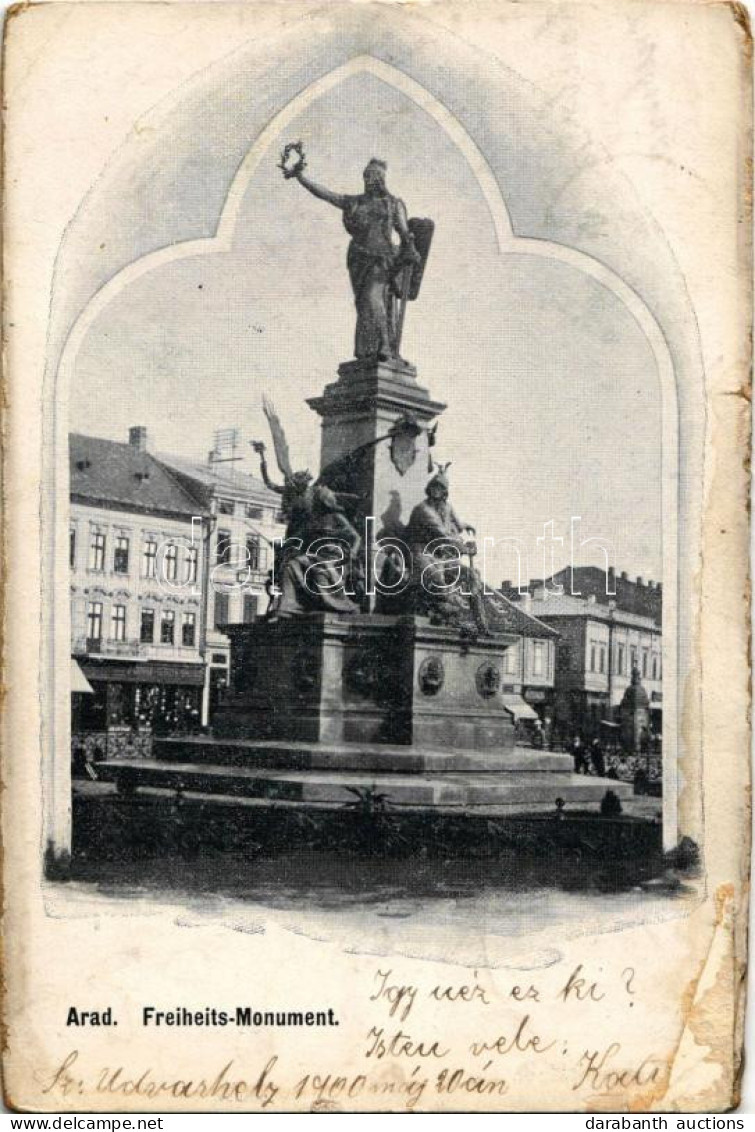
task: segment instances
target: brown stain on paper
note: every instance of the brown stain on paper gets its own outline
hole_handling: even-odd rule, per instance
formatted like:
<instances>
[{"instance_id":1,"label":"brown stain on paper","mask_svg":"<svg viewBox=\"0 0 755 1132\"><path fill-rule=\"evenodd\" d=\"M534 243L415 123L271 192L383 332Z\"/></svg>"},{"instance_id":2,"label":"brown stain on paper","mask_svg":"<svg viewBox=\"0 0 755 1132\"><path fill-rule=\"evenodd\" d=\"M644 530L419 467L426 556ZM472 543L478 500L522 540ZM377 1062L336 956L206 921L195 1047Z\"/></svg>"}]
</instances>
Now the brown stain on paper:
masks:
<instances>
[{"instance_id":1,"label":"brown stain on paper","mask_svg":"<svg viewBox=\"0 0 755 1132\"><path fill-rule=\"evenodd\" d=\"M678 1112L713 1112L730 1110L739 1103L742 1065L741 1026L744 1014L746 982L746 962L737 959L735 931L744 903L737 903L737 889L732 883L718 886L714 899L715 916L711 938L696 975L687 985L681 997L680 1008L682 1023L676 1042L665 1058L658 1058L657 1062L665 1061L666 1069L656 1082L627 1091L591 1095L586 1101L584 1111L593 1113L606 1112L645 1113L655 1111ZM719 1069L718 1079L707 1088L699 1089L700 1070L701 1066L713 1066ZM678 1064L681 1053L686 1063L680 1068ZM675 1070L684 1076L675 1081Z\"/></svg>"},{"instance_id":2,"label":"brown stain on paper","mask_svg":"<svg viewBox=\"0 0 755 1132\"><path fill-rule=\"evenodd\" d=\"M669 1069L668 1086L661 1097L670 1111L723 1111L739 1104L742 1061L740 1038L746 995L746 961L738 957L735 935L737 925L746 905L737 895L737 886L728 882L719 886L715 894L715 921L710 943L697 978L691 981L681 1002L684 1024ZM673 1073L680 1051L692 1042L701 1052L685 1073L686 1086L680 1080L678 1094L674 1088ZM698 1074L693 1070L706 1064L719 1069L718 1079L701 1091L697 1088Z\"/></svg>"}]
</instances>

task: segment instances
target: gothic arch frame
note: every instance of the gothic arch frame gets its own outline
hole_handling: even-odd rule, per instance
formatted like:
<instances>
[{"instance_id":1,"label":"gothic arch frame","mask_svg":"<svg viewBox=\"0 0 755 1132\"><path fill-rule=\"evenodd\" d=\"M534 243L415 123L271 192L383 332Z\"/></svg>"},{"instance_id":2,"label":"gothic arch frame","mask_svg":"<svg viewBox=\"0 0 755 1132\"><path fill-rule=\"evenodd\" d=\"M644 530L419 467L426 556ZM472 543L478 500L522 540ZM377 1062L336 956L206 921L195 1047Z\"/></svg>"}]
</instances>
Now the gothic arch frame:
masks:
<instances>
[{"instance_id":1,"label":"gothic arch frame","mask_svg":"<svg viewBox=\"0 0 755 1132\"><path fill-rule=\"evenodd\" d=\"M353 75L368 73L405 95L434 120L463 154L488 207L500 255L528 255L560 262L588 275L620 300L645 336L655 361L660 389L662 422L661 445L661 499L663 519L663 560L664 610L663 655L664 681L672 685L664 698L663 742L664 758L664 844L667 849L676 844L678 831L678 737L680 689L678 623L679 574L679 412L676 379L671 352L661 326L640 295L610 267L586 253L554 241L520 235L514 231L501 189L490 165L463 123L426 87L397 67L368 54L360 54L320 76L290 99L257 135L230 183L214 235L167 245L144 255L121 269L94 293L74 321L66 337L53 382L52 404L46 402L46 436L52 447L51 504L44 519L51 527L50 537L43 545L50 549L55 598L45 624L42 671L49 674L47 712L50 721L44 737L45 842L50 853L70 836L70 633L67 574L68 488L68 401L77 355L93 323L117 294L145 273L176 260L231 249L242 200L258 165L286 125L315 100Z\"/></svg>"}]
</instances>

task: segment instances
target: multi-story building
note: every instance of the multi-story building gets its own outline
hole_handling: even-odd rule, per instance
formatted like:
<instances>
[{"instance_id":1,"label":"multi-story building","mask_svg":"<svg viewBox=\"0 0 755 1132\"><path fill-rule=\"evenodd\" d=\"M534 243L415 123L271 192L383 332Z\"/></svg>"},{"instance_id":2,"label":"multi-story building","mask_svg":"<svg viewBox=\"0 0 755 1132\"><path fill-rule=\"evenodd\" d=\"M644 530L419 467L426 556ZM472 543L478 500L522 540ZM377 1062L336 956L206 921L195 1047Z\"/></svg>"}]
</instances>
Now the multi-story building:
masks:
<instances>
[{"instance_id":1,"label":"multi-story building","mask_svg":"<svg viewBox=\"0 0 755 1132\"><path fill-rule=\"evenodd\" d=\"M225 625L249 622L266 611L270 599L266 588L273 565L275 541L285 537L285 521L280 510L280 496L271 491L258 478L219 462L211 452L206 464L162 454L158 458L165 469L197 499L210 518L203 544L207 584L205 588L203 618L207 668L202 705L202 723L209 723L229 677L230 641L223 631Z\"/></svg>"},{"instance_id":2,"label":"multi-story building","mask_svg":"<svg viewBox=\"0 0 755 1132\"><path fill-rule=\"evenodd\" d=\"M602 723L618 725L618 710L635 668L649 697L651 730L659 734L662 722L662 633L660 604L650 607L648 616L621 607L617 596L610 596L603 602L594 591L582 596L553 593L555 583L567 584L563 575L556 575L546 583L531 583L530 591L520 596L508 586L504 591L525 609L558 632L560 639L557 647L554 685L550 707L555 731L564 735L580 732L585 739L598 735ZM606 577L603 573L602 592L605 596Z\"/></svg>"},{"instance_id":3,"label":"multi-story building","mask_svg":"<svg viewBox=\"0 0 755 1132\"><path fill-rule=\"evenodd\" d=\"M558 638L558 632L527 610L499 593L495 598L502 628L518 635L518 641L507 649L505 654L501 697L519 725L539 720L544 721L553 696Z\"/></svg>"},{"instance_id":4,"label":"multi-story building","mask_svg":"<svg viewBox=\"0 0 755 1132\"><path fill-rule=\"evenodd\" d=\"M204 522L201 502L147 452L145 430L132 428L128 444L76 434L70 436L70 547L72 652L94 693L74 695L73 743L100 744L104 753L114 753L119 735L148 736L153 731L184 731L199 727L204 673L201 636L202 595L204 585L200 530Z\"/></svg>"}]
</instances>

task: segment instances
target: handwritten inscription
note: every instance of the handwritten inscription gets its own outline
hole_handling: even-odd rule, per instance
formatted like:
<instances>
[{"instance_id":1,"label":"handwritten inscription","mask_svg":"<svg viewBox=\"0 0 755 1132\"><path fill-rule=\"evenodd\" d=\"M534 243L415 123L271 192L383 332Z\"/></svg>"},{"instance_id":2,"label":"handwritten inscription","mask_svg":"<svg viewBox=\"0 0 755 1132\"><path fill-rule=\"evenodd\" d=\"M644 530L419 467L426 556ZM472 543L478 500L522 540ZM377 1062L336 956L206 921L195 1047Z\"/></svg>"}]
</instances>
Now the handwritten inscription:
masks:
<instances>
[{"instance_id":1,"label":"handwritten inscription","mask_svg":"<svg viewBox=\"0 0 755 1132\"><path fill-rule=\"evenodd\" d=\"M134 1074L124 1066L103 1067L90 1079L81 1073L79 1050L74 1050L69 1053L53 1074L51 1079L42 1089L43 1095L55 1094L65 1097L92 1091L99 1095L159 1100L168 1097L179 1099L216 1099L239 1102L258 1100L262 1108L268 1108L278 1096L279 1088L272 1076L279 1058L274 1056L269 1059L260 1072L247 1078L235 1076L233 1061L229 1061L216 1073L198 1078L186 1077L159 1077L150 1066Z\"/></svg>"},{"instance_id":2,"label":"handwritten inscription","mask_svg":"<svg viewBox=\"0 0 755 1132\"><path fill-rule=\"evenodd\" d=\"M410 984L391 983L392 970L385 971L378 970L375 977L379 987L370 996L370 1001L385 1000L389 1005L389 1012L391 1017L397 1015L401 1021L406 1021L414 1005L417 995L417 988Z\"/></svg>"},{"instance_id":3,"label":"handwritten inscription","mask_svg":"<svg viewBox=\"0 0 755 1132\"><path fill-rule=\"evenodd\" d=\"M315 1065L295 1034L273 1055L250 1060L229 1056L196 1075L118 1063L92 1065L92 1054L69 1049L44 1080L43 1093L75 1104L85 1097L158 1106L167 1099L195 1103L202 1101L264 1109L282 1108L293 1103L319 1111L377 1107L412 1110L444 1108L445 1102L495 1108L497 1099L525 1094L535 1065L540 1079L557 1083L565 1096L575 1095L588 1105L593 1097L610 1097L617 1106L630 1103L633 1094L661 1093L669 1072L668 1061L642 1046L642 1034L634 1033L634 1044L627 1038L627 1024L636 1017L627 1008L642 1000L642 975L632 966L610 973L579 964L549 969L536 979L507 980L505 972L474 972L462 978L411 979L387 963L374 969L351 1016L360 1023L360 1032L350 1034L346 1053L329 1051L324 1040Z\"/></svg>"},{"instance_id":4,"label":"handwritten inscription","mask_svg":"<svg viewBox=\"0 0 755 1132\"><path fill-rule=\"evenodd\" d=\"M365 1058L375 1057L379 1059L389 1056L401 1057L438 1058L445 1057L449 1051L441 1048L438 1041L416 1041L400 1030L387 1036L382 1028L378 1029L373 1026L368 1035L368 1047L365 1053Z\"/></svg>"},{"instance_id":5,"label":"handwritten inscription","mask_svg":"<svg viewBox=\"0 0 755 1132\"><path fill-rule=\"evenodd\" d=\"M621 1052L621 1044L614 1041L604 1050L585 1051L580 1061L581 1076L573 1086L573 1091L588 1086L593 1093L606 1094L624 1091L634 1086L646 1086L656 1084L663 1079L667 1072L667 1064L658 1058L645 1057L638 1066L621 1067L617 1059Z\"/></svg>"},{"instance_id":6,"label":"handwritten inscription","mask_svg":"<svg viewBox=\"0 0 755 1132\"><path fill-rule=\"evenodd\" d=\"M521 1019L514 1033L508 1035L501 1035L489 1042L483 1041L471 1043L470 1050L474 1057L479 1057L485 1054L495 1054L503 1057L515 1050L521 1052L545 1053L556 1045L556 1038L546 1042L538 1033L533 1031L529 1013Z\"/></svg>"}]
</instances>

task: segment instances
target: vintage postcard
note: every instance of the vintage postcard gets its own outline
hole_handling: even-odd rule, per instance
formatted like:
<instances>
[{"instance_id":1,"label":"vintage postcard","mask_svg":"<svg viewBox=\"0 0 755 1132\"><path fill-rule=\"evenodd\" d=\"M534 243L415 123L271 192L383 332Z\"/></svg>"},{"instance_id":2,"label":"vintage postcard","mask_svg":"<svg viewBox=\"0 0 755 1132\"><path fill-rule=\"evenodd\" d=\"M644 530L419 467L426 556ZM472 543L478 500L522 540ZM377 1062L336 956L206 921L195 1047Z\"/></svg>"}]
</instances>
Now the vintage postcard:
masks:
<instances>
[{"instance_id":1,"label":"vintage postcard","mask_svg":"<svg viewBox=\"0 0 755 1132\"><path fill-rule=\"evenodd\" d=\"M751 268L751 40L746 12L735 3L271 0L175 3L32 2L9 10L4 35L4 714L3 787L5 1103L30 1113L555 1112L591 1114L594 1129L643 1114L725 1113L738 1104L743 1051L750 823L748 518Z\"/></svg>"}]
</instances>

